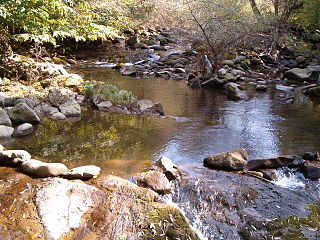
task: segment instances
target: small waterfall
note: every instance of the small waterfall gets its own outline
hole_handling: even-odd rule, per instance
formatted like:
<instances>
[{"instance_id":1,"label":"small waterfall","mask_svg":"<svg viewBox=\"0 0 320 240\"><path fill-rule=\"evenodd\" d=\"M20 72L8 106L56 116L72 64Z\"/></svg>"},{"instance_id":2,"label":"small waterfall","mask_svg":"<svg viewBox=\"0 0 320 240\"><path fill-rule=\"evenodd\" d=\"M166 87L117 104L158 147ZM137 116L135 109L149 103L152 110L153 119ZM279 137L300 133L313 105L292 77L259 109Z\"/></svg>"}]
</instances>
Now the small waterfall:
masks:
<instances>
[{"instance_id":1,"label":"small waterfall","mask_svg":"<svg viewBox=\"0 0 320 240\"><path fill-rule=\"evenodd\" d=\"M293 190L298 190L302 188L305 188L306 184L306 180L302 173L295 171L293 171L287 168L282 168L277 170L277 177L275 181L274 182L276 185Z\"/></svg>"}]
</instances>

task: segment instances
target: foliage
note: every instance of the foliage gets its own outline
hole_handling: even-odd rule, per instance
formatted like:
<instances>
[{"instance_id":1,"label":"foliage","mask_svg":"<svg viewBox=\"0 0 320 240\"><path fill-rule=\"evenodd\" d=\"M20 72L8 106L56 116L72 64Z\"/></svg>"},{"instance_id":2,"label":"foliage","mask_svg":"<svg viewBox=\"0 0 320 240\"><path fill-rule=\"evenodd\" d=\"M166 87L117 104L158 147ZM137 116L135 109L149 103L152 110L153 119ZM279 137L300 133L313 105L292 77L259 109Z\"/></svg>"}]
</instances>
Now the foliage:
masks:
<instances>
[{"instance_id":1,"label":"foliage","mask_svg":"<svg viewBox=\"0 0 320 240\"><path fill-rule=\"evenodd\" d=\"M307 30L314 31L318 30L319 33L320 29L320 1L316 0L304 0L304 4L302 8L293 15L293 17L292 21L300 26L301 26Z\"/></svg>"},{"instance_id":2,"label":"foliage","mask_svg":"<svg viewBox=\"0 0 320 240\"><path fill-rule=\"evenodd\" d=\"M50 42L54 43L56 38L63 38L70 37L75 39L78 41L102 39L111 38L117 36L117 32L113 27L101 25L96 23L97 16L91 9L89 3L83 0L0 0L0 21L11 29L12 33L19 33L16 37L17 40L23 41Z\"/></svg>"},{"instance_id":3,"label":"foliage","mask_svg":"<svg viewBox=\"0 0 320 240\"><path fill-rule=\"evenodd\" d=\"M140 25L149 15L152 12L154 5L150 0L98 0L93 6L93 11L98 15L97 22L100 24L107 26L111 26L117 29L122 30L133 29Z\"/></svg>"},{"instance_id":4,"label":"foliage","mask_svg":"<svg viewBox=\"0 0 320 240\"><path fill-rule=\"evenodd\" d=\"M131 92L124 90L119 90L115 85L107 83L103 83L95 82L97 83L91 82L84 84L85 92L89 97L98 96L101 98L105 101L110 101L113 103L131 103L137 100L137 99Z\"/></svg>"}]
</instances>

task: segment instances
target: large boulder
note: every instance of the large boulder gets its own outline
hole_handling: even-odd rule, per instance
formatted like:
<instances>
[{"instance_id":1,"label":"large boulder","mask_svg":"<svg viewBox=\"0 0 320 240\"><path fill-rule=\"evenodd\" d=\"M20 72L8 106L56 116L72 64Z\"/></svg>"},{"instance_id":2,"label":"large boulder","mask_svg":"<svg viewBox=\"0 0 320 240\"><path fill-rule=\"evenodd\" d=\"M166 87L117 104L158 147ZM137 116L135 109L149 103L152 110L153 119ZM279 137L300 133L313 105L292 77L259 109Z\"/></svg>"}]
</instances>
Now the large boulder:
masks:
<instances>
[{"instance_id":1,"label":"large boulder","mask_svg":"<svg viewBox=\"0 0 320 240\"><path fill-rule=\"evenodd\" d=\"M23 162L27 161L31 159L31 155L26 151L22 150L2 150L4 151L0 151L0 165L11 165L13 166L21 164Z\"/></svg>"},{"instance_id":2,"label":"large boulder","mask_svg":"<svg viewBox=\"0 0 320 240\"><path fill-rule=\"evenodd\" d=\"M272 158L268 158L256 159L248 161L247 168L247 169L251 170L264 169L276 168L283 167L291 163L295 160L295 156L293 155L288 155L284 156L281 156Z\"/></svg>"},{"instance_id":3,"label":"large boulder","mask_svg":"<svg viewBox=\"0 0 320 240\"><path fill-rule=\"evenodd\" d=\"M140 111L143 112L154 107L154 103L152 101L148 100L141 100L135 103L135 104Z\"/></svg>"},{"instance_id":4,"label":"large boulder","mask_svg":"<svg viewBox=\"0 0 320 240\"><path fill-rule=\"evenodd\" d=\"M39 217L40 217L44 227L47 231L47 239L51 239L56 240L61 239L62 236L70 231L78 228L81 222L82 217L88 210L94 206L94 200L92 199L93 193L98 190L93 186L77 182L73 182L63 179L56 178L54 179L45 179L40 185L36 195L35 201L38 211Z\"/></svg>"},{"instance_id":5,"label":"large boulder","mask_svg":"<svg viewBox=\"0 0 320 240\"><path fill-rule=\"evenodd\" d=\"M69 170L68 169L64 164L60 163L47 163L37 160L32 159L26 161L21 164L22 171L25 173L35 177L41 177L43 178L48 177L52 177L61 175L67 172Z\"/></svg>"},{"instance_id":6,"label":"large boulder","mask_svg":"<svg viewBox=\"0 0 320 240\"><path fill-rule=\"evenodd\" d=\"M284 75L286 78L299 81L317 81L319 76L319 73L310 68L303 68L305 69L297 68L293 68L293 69L286 71Z\"/></svg>"},{"instance_id":7,"label":"large boulder","mask_svg":"<svg viewBox=\"0 0 320 240\"><path fill-rule=\"evenodd\" d=\"M69 101L63 104L59 105L59 109L61 113L67 117L79 117L81 114L81 107L79 103L74 100L73 101Z\"/></svg>"},{"instance_id":8,"label":"large boulder","mask_svg":"<svg viewBox=\"0 0 320 240\"><path fill-rule=\"evenodd\" d=\"M56 88L52 88L49 90L49 94L48 97L50 102L52 106L57 107L67 102L75 100L75 93L72 91L68 89L64 88L58 88L54 87Z\"/></svg>"},{"instance_id":9,"label":"large boulder","mask_svg":"<svg viewBox=\"0 0 320 240\"><path fill-rule=\"evenodd\" d=\"M14 131L14 128L2 125L0 125L0 138L10 138L12 135Z\"/></svg>"},{"instance_id":10,"label":"large boulder","mask_svg":"<svg viewBox=\"0 0 320 240\"><path fill-rule=\"evenodd\" d=\"M9 109L8 110L8 114L11 120L16 123L28 123L35 124L40 123L40 119L33 109L30 108L26 103L22 102L15 105L15 106Z\"/></svg>"},{"instance_id":11,"label":"large boulder","mask_svg":"<svg viewBox=\"0 0 320 240\"><path fill-rule=\"evenodd\" d=\"M311 88L308 90L308 94L311 96L318 97L320 97L320 86L316 86L316 87Z\"/></svg>"},{"instance_id":12,"label":"large boulder","mask_svg":"<svg viewBox=\"0 0 320 240\"><path fill-rule=\"evenodd\" d=\"M224 85L228 83L228 80L224 78L212 78L206 81L201 83L201 87L215 87L220 88L224 86Z\"/></svg>"},{"instance_id":13,"label":"large boulder","mask_svg":"<svg viewBox=\"0 0 320 240\"><path fill-rule=\"evenodd\" d=\"M167 194L172 192L171 186L169 181L164 173L158 171L154 171L152 170L150 171L149 171L133 177L139 186L144 187L150 188L152 190L160 194Z\"/></svg>"},{"instance_id":14,"label":"large boulder","mask_svg":"<svg viewBox=\"0 0 320 240\"><path fill-rule=\"evenodd\" d=\"M243 91L241 89L239 85L235 83L230 82L224 85L224 86L226 93L227 97L228 97L234 100L244 100L248 98L247 94Z\"/></svg>"},{"instance_id":15,"label":"large boulder","mask_svg":"<svg viewBox=\"0 0 320 240\"><path fill-rule=\"evenodd\" d=\"M306 178L313 179L319 179L320 177L320 161L305 161L302 165L302 171L304 174Z\"/></svg>"},{"instance_id":16,"label":"large boulder","mask_svg":"<svg viewBox=\"0 0 320 240\"><path fill-rule=\"evenodd\" d=\"M67 179L82 179L87 180L85 179L95 178L100 174L101 168L93 165L89 165L87 166L83 166L71 169L67 172L61 176Z\"/></svg>"},{"instance_id":17,"label":"large boulder","mask_svg":"<svg viewBox=\"0 0 320 240\"><path fill-rule=\"evenodd\" d=\"M34 109L37 114L41 116L45 116L51 119L56 120L65 120L66 118L66 116L59 111L58 108L52 106L46 103L41 103Z\"/></svg>"},{"instance_id":18,"label":"large boulder","mask_svg":"<svg viewBox=\"0 0 320 240\"><path fill-rule=\"evenodd\" d=\"M32 124L28 123L23 123L25 124L22 124L15 128L14 133L13 131L13 136L16 137L24 136L32 133L33 132L33 128Z\"/></svg>"},{"instance_id":19,"label":"large boulder","mask_svg":"<svg viewBox=\"0 0 320 240\"><path fill-rule=\"evenodd\" d=\"M247 163L248 155L246 150L241 148L233 150L217 154L215 154L211 155L205 158L203 162L205 167L212 168L210 169L225 170L242 170L246 167Z\"/></svg>"},{"instance_id":20,"label":"large boulder","mask_svg":"<svg viewBox=\"0 0 320 240\"><path fill-rule=\"evenodd\" d=\"M12 125L11 121L8 115L6 110L2 109L0 109L0 125L2 125L6 126L11 127Z\"/></svg>"}]
</instances>

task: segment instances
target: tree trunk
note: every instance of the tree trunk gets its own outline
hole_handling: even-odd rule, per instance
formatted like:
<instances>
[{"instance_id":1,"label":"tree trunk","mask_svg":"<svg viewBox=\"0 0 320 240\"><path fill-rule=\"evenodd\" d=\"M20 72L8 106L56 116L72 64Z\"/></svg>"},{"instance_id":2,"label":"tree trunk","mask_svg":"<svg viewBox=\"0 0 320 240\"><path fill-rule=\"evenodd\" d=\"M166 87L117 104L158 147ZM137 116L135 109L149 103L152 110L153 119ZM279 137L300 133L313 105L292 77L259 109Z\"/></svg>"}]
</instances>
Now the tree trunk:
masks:
<instances>
[{"instance_id":1,"label":"tree trunk","mask_svg":"<svg viewBox=\"0 0 320 240\"><path fill-rule=\"evenodd\" d=\"M259 15L260 17L261 14L258 8L255 0L249 0L253 11L255 15Z\"/></svg>"}]
</instances>

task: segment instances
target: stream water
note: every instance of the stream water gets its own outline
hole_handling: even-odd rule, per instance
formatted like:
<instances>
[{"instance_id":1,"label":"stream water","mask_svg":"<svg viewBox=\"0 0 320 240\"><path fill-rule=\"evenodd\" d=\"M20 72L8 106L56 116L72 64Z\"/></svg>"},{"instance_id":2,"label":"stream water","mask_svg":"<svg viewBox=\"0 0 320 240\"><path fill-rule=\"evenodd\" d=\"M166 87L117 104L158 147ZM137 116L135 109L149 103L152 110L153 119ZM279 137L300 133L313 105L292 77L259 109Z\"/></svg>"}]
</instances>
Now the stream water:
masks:
<instances>
[{"instance_id":1,"label":"stream water","mask_svg":"<svg viewBox=\"0 0 320 240\"><path fill-rule=\"evenodd\" d=\"M136 96L162 103L166 114L167 118L137 116L106 113L84 108L81 120L71 122L44 120L33 135L6 143L9 148L26 149L34 156L55 162L63 162L71 167L86 164L94 164L102 167L103 173L111 173L119 176L126 177L140 171L149 166L161 155L165 155L175 163L188 169L188 166L202 166L202 159L208 155L241 147L247 149L250 158L267 157L277 156L283 154L300 154L306 151L312 151L320 149L320 106L310 101L301 95L297 96L294 104L288 105L281 102L278 97L279 92L269 83L269 91L265 93L252 93L252 98L248 101L233 102L228 100L219 90L207 89L192 89L187 87L185 81L167 80L157 78L137 79L129 77L125 77L109 68L101 67L80 67L74 70L88 79L113 83L121 89L132 91Z\"/></svg>"}]
</instances>

